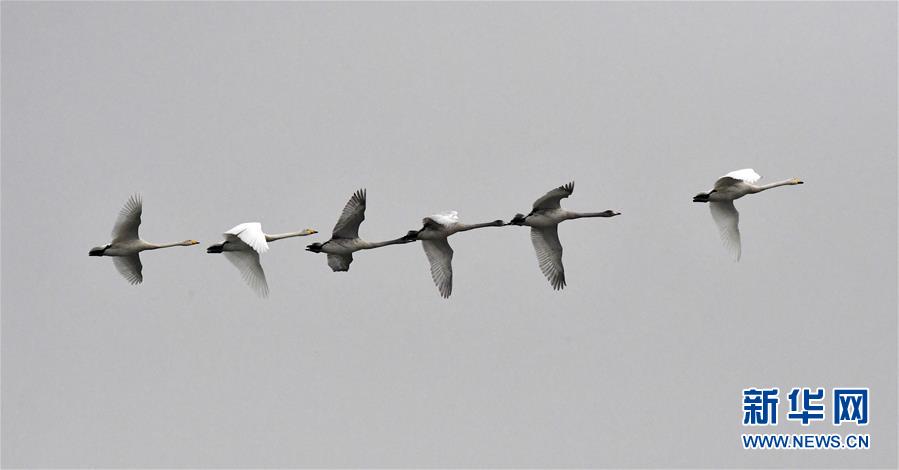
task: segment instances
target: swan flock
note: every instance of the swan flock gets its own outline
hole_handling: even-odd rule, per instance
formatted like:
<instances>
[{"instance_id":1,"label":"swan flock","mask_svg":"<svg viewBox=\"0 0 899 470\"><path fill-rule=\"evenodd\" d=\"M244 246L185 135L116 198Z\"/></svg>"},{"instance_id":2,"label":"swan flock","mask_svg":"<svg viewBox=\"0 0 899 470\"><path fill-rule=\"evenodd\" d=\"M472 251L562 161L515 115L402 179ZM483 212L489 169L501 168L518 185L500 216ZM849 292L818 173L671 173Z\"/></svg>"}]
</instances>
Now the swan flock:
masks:
<instances>
[{"instance_id":1,"label":"swan flock","mask_svg":"<svg viewBox=\"0 0 899 470\"><path fill-rule=\"evenodd\" d=\"M440 297L449 298L452 292L452 266L453 250L448 241L449 237L461 232L491 227L530 226L530 236L540 270L554 290L561 290L567 285L562 260L563 249L558 234L558 225L565 221L583 218L611 218L622 214L613 210L597 212L576 212L561 208L561 201L574 193L574 181L551 190L533 202L531 211L526 215L518 213L508 222L500 220L471 224L462 223L456 211L441 212L423 218L421 229L408 231L403 237L370 243L359 236L359 228L364 220L367 201L365 189L360 189L353 194L340 214L328 241L306 245L307 252L327 254L327 265L335 272L349 272L354 252L420 241L429 265L431 275ZM741 239L738 225L739 215L732 201L747 195L782 186L804 184L797 178L756 186L761 177L752 168L729 172L717 180L712 189L695 195L692 202L707 203L724 245L735 261L741 258ZM315 235L318 231L310 229L271 235L264 233L259 221L238 224L223 234L224 240L207 248L207 253L222 254L240 273L245 283L260 297L267 297L269 290L260 256L269 250L269 243L288 238ZM166 244L156 244L142 240L138 234L142 213L142 198L134 194L126 202L114 224L110 243L92 248L89 256L112 256L115 269L132 285L140 284L143 280L140 252L172 247L198 245L198 241L192 239Z\"/></svg>"}]
</instances>

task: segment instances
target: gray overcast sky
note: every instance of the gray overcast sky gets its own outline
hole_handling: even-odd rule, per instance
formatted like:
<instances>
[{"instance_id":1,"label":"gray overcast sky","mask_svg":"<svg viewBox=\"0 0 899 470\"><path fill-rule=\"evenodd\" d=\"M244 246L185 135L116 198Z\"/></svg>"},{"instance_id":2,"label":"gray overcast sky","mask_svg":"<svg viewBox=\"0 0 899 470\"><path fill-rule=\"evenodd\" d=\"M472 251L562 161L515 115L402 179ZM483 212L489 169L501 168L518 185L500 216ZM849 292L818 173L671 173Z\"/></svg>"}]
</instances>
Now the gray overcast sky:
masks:
<instances>
[{"instance_id":1,"label":"gray overcast sky","mask_svg":"<svg viewBox=\"0 0 899 470\"><path fill-rule=\"evenodd\" d=\"M611 466L896 467L896 198L896 3L592 3L564 4L2 3L2 462L4 466ZM348 274L330 273L323 256L302 251L306 243L325 240L351 191L366 186L370 202L361 234L371 240L400 236L430 213L454 208L469 223L511 217L547 190L573 179L578 183L566 206L577 211L621 210L622 217L567 222L560 228L569 287L554 293L537 268L527 230L511 226L455 236L455 289L448 302L438 296L419 245L360 253ZM740 449L743 387L870 386L872 449L865 451L748 452ZM105 259L87 257L88 248L106 242L117 211L133 191L144 196L143 238L161 243L196 237L207 246L238 222L260 221L269 233L316 227L320 236L279 242L263 258L272 293L265 302L256 298L225 259L195 246L144 254L144 285L131 288ZM742 199L743 261L733 264L723 249L706 206L689 202L720 175L751 166L769 181L797 176L807 183ZM775 432L835 432L832 426L782 424Z\"/></svg>"}]
</instances>

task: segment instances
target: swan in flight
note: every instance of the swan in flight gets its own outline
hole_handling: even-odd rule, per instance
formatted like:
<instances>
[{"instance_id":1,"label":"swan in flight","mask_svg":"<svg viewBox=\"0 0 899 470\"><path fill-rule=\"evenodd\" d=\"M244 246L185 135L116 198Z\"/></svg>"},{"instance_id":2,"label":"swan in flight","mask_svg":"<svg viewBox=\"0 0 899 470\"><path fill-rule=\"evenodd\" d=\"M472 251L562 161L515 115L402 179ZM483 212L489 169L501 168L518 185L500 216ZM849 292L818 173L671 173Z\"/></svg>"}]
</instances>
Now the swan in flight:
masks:
<instances>
[{"instance_id":1,"label":"swan in flight","mask_svg":"<svg viewBox=\"0 0 899 470\"><path fill-rule=\"evenodd\" d=\"M89 256L111 256L118 272L132 285L140 284L143 280L142 273L142 265L139 255L141 251L180 246L191 246L200 243L194 239L168 244L156 244L147 242L139 238L138 230L141 222L142 206L142 201L139 193L131 196L121 210L111 233L112 241L110 243L92 248L89 252Z\"/></svg>"},{"instance_id":2,"label":"swan in flight","mask_svg":"<svg viewBox=\"0 0 899 470\"><path fill-rule=\"evenodd\" d=\"M722 241L735 260L739 261L741 254L741 238L738 225L739 219L739 214L732 202L746 195L756 193L780 186L804 184L800 179L794 178L759 186L755 184L762 177L752 169L747 168L730 172L717 180L712 190L698 194L693 198L693 202L709 203L711 214L718 228Z\"/></svg>"},{"instance_id":3,"label":"swan in flight","mask_svg":"<svg viewBox=\"0 0 899 470\"><path fill-rule=\"evenodd\" d=\"M555 290L563 289L566 285L562 256L563 250L558 235L558 224L567 220L590 217L613 217L621 214L612 210L593 213L580 213L561 209L560 200L568 197L573 193L574 185L573 181L548 192L533 203L533 209L528 215L518 214L506 225L531 226L531 239L536 253L539 266L541 270Z\"/></svg>"},{"instance_id":4,"label":"swan in flight","mask_svg":"<svg viewBox=\"0 0 899 470\"><path fill-rule=\"evenodd\" d=\"M431 276L442 297L447 298L452 294L452 264L453 250L449 244L447 238L456 233L486 227L505 226L502 220L471 225L460 223L457 211L449 211L432 215L423 219L423 228L417 231L410 231L402 239L412 241L421 239L423 248L430 265Z\"/></svg>"},{"instance_id":5,"label":"swan in flight","mask_svg":"<svg viewBox=\"0 0 899 470\"><path fill-rule=\"evenodd\" d=\"M408 243L412 241L404 238L379 242L368 242L359 237L358 230L365 217L366 201L366 189L360 189L354 193L345 206L332 232L332 238L324 243L314 243L307 246L306 250L315 253L326 253L328 265L334 272L343 272L348 271L353 259L352 253L356 251L376 248L396 244Z\"/></svg>"},{"instance_id":6,"label":"swan in flight","mask_svg":"<svg viewBox=\"0 0 899 470\"><path fill-rule=\"evenodd\" d=\"M223 253L228 260L239 270L244 281L249 286L261 297L267 297L269 291L264 271L260 263L259 255L266 252L269 248L267 243L291 237L306 236L319 233L309 228L301 231L271 235L263 233L260 222L241 223L224 233L225 240L217 244L212 245L207 248L207 253Z\"/></svg>"}]
</instances>

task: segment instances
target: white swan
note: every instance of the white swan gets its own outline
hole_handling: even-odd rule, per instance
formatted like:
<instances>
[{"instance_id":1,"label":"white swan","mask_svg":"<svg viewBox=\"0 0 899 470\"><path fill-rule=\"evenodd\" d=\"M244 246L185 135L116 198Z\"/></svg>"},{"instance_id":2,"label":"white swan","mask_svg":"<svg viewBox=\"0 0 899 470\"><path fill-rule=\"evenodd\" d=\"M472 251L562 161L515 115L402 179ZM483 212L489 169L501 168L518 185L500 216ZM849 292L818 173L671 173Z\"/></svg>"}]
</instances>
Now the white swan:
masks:
<instances>
[{"instance_id":1,"label":"white swan","mask_svg":"<svg viewBox=\"0 0 899 470\"><path fill-rule=\"evenodd\" d=\"M140 284L143 280L142 273L142 264L138 253L142 251L178 246L191 246L200 243L195 240L186 240L181 242L166 244L153 244L140 239L138 231L141 222L142 206L142 201L139 193L131 196L121 210L111 233L112 239L111 243L93 248L89 251L89 256L111 256L118 272L132 285Z\"/></svg>"},{"instance_id":2,"label":"white swan","mask_svg":"<svg viewBox=\"0 0 899 470\"><path fill-rule=\"evenodd\" d=\"M698 194L693 198L693 202L708 202L712 216L718 228L721 240L737 262L741 256L741 238L738 225L739 219L739 214L732 202L746 195L756 193L779 186L804 184L797 178L781 181L759 186L754 184L762 177L752 169L747 168L730 172L717 180L712 190Z\"/></svg>"},{"instance_id":3,"label":"white swan","mask_svg":"<svg viewBox=\"0 0 899 470\"><path fill-rule=\"evenodd\" d=\"M403 239L412 241L421 239L423 248L429 262L432 278L441 296L447 298L452 294L452 263L453 251L446 238L456 233L484 227L502 226L506 224L501 220L490 222L470 225L460 223L457 211L449 211L432 215L423 219L423 228L417 231L409 231Z\"/></svg>"},{"instance_id":4,"label":"white swan","mask_svg":"<svg viewBox=\"0 0 899 470\"><path fill-rule=\"evenodd\" d=\"M539 267L555 290L563 289L566 285L562 256L563 250L558 235L558 224L566 220L590 217L613 217L621 214L612 210L595 213L580 213L561 209L560 200L568 197L573 193L574 185L573 181L548 192L533 203L533 209L528 215L516 214L508 225L531 226L531 239L537 256Z\"/></svg>"},{"instance_id":5,"label":"white swan","mask_svg":"<svg viewBox=\"0 0 899 470\"><path fill-rule=\"evenodd\" d=\"M269 290L264 271L260 263L259 254L264 253L269 249L268 243L286 238L311 235L319 232L312 229L306 229L301 231L270 235L266 234L262 231L261 224L257 222L241 223L224 233L225 240L217 244L212 245L207 248L207 253L223 253L228 260L239 270L244 281L249 286L261 297L268 297Z\"/></svg>"},{"instance_id":6,"label":"white swan","mask_svg":"<svg viewBox=\"0 0 899 470\"><path fill-rule=\"evenodd\" d=\"M332 232L332 238L324 243L314 243L307 246L306 250L315 253L326 253L329 267L335 272L343 272L348 271L353 259L352 253L356 251L376 248L396 244L408 243L412 241L402 238L380 242L368 242L358 237L358 230L364 219L364 214L366 207L366 194L365 189L360 189L354 193L345 206Z\"/></svg>"}]
</instances>

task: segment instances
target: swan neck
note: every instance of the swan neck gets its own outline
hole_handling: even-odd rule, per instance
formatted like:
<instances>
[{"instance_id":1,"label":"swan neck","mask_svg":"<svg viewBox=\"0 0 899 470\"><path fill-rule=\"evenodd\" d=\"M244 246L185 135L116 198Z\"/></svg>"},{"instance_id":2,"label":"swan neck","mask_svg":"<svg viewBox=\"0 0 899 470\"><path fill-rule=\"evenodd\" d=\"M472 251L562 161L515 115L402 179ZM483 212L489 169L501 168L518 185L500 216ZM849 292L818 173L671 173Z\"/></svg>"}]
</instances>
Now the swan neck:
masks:
<instances>
[{"instance_id":1,"label":"swan neck","mask_svg":"<svg viewBox=\"0 0 899 470\"><path fill-rule=\"evenodd\" d=\"M609 217L612 216L605 212L593 212L581 213L573 212L571 218L576 219L580 218L599 217Z\"/></svg>"},{"instance_id":2,"label":"swan neck","mask_svg":"<svg viewBox=\"0 0 899 470\"><path fill-rule=\"evenodd\" d=\"M265 237L266 241L269 242L275 241L287 238L303 236L307 234L302 231L295 232L291 232L278 234L271 234L273 235L266 234Z\"/></svg>"},{"instance_id":3,"label":"swan neck","mask_svg":"<svg viewBox=\"0 0 899 470\"><path fill-rule=\"evenodd\" d=\"M377 248L390 245L407 243L407 241L402 238L398 238L396 239L378 242L364 242L362 249L370 249Z\"/></svg>"},{"instance_id":4,"label":"swan neck","mask_svg":"<svg viewBox=\"0 0 899 470\"><path fill-rule=\"evenodd\" d=\"M162 244L146 243L146 246L145 250L152 250L173 247L178 246L182 246L184 242L173 242L175 243Z\"/></svg>"},{"instance_id":5,"label":"swan neck","mask_svg":"<svg viewBox=\"0 0 899 470\"><path fill-rule=\"evenodd\" d=\"M782 181L774 182L769 184L756 186L753 187L753 192L755 193L781 186L789 185L793 184L793 180L784 180Z\"/></svg>"},{"instance_id":6,"label":"swan neck","mask_svg":"<svg viewBox=\"0 0 899 470\"><path fill-rule=\"evenodd\" d=\"M484 222L486 223L468 224L460 224L457 232L467 231L470 230L487 227L497 226L496 222Z\"/></svg>"}]
</instances>

